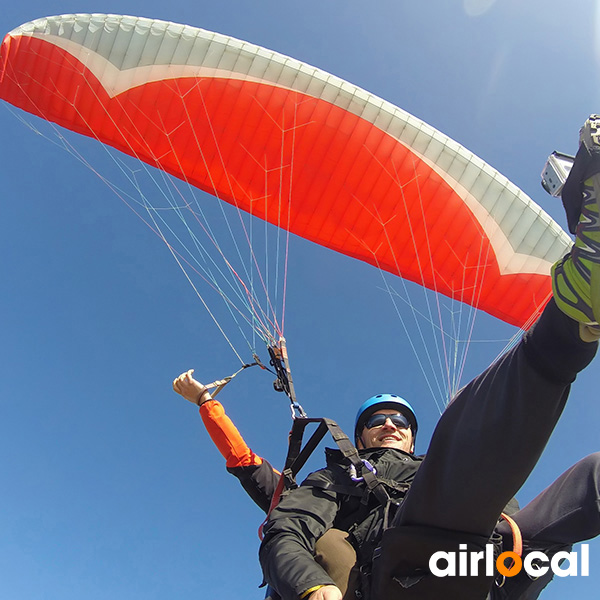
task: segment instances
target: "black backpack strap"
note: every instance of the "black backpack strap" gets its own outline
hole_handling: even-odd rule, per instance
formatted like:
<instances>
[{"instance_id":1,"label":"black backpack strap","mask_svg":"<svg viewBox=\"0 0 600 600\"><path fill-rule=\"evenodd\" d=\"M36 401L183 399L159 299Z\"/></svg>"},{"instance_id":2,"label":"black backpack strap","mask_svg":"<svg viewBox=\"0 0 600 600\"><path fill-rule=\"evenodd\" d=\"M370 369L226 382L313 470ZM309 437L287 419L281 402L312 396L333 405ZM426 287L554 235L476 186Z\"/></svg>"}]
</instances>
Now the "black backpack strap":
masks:
<instances>
[{"instance_id":1,"label":"black backpack strap","mask_svg":"<svg viewBox=\"0 0 600 600\"><path fill-rule=\"evenodd\" d=\"M358 475L362 476L367 487L385 505L390 499L381 482L371 470L367 468L360 457L356 448L345 433L341 429L337 423L330 419L311 419L297 418L294 422L290 439L290 450L292 450L292 442L301 444L302 433L308 424L312 422L319 423L318 427L304 447L295 458L288 453L288 460L292 458L291 463L286 465L293 474L295 484L295 476L305 463L309 457L328 431L338 447L344 458L348 460L354 467ZM295 432L296 428L300 433L300 438L297 443Z\"/></svg>"},{"instance_id":2,"label":"black backpack strap","mask_svg":"<svg viewBox=\"0 0 600 600\"><path fill-rule=\"evenodd\" d=\"M271 512L279 502L283 492L297 487L296 476L328 431L342 454L352 465L367 487L367 495L362 492L356 495L365 496L365 503L369 493L373 494L384 507L388 507L392 501L385 487L385 482L377 478L376 474L368 468L360 457L357 449L335 421L325 418L314 418L298 417L294 419L289 438L288 451L284 467L277 487L274 493L266 519L259 528L259 536L262 540L262 528L267 521ZM302 445L305 429L310 423L319 423L317 428L303 447ZM332 484L331 491L341 491L347 494L348 487L342 486L336 490Z\"/></svg>"},{"instance_id":3,"label":"black backpack strap","mask_svg":"<svg viewBox=\"0 0 600 600\"><path fill-rule=\"evenodd\" d=\"M296 476L299 471L305 463L328 431L328 426L324 423L325 419L318 419L303 417L296 417L293 421L292 428L289 435L287 456L281 474L278 484L274 492L266 518L260 526L258 531L259 537L262 541L263 535L262 531L272 511L278 504L284 491L290 490L297 487ZM319 423L317 430L313 433L303 449L302 444L305 429L311 423Z\"/></svg>"},{"instance_id":4,"label":"black backpack strap","mask_svg":"<svg viewBox=\"0 0 600 600\"><path fill-rule=\"evenodd\" d=\"M327 491L331 491L337 494L351 496L363 497L366 494L356 484L340 484L324 481L315 481L310 483L312 487Z\"/></svg>"}]
</instances>

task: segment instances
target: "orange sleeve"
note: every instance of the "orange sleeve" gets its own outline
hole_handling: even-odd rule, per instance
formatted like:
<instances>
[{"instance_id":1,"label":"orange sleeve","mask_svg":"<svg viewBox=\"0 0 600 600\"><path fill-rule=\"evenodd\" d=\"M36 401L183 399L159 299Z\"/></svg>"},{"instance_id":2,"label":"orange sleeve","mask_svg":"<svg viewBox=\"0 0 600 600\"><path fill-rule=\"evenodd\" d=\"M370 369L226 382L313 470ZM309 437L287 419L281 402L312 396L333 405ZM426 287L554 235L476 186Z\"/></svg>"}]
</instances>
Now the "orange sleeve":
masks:
<instances>
[{"instance_id":1,"label":"orange sleeve","mask_svg":"<svg viewBox=\"0 0 600 600\"><path fill-rule=\"evenodd\" d=\"M223 406L217 400L210 400L200 405L200 414L204 424L212 440L221 454L226 460L226 466L230 468L244 466L259 465L263 462L262 458L252 452L231 420L225 413Z\"/></svg>"}]
</instances>

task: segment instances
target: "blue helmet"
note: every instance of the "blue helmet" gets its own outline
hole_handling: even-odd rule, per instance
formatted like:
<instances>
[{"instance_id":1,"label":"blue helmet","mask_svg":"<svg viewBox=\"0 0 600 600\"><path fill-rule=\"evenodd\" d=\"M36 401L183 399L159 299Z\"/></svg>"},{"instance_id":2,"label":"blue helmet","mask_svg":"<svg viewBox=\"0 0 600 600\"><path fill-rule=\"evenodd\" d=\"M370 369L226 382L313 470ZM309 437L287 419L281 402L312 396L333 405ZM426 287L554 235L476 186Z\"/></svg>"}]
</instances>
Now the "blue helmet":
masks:
<instances>
[{"instance_id":1,"label":"blue helmet","mask_svg":"<svg viewBox=\"0 0 600 600\"><path fill-rule=\"evenodd\" d=\"M358 410L355 421L354 437L356 443L363 429L365 423L369 416L375 412L382 409L396 409L401 413L406 416L409 421L414 439L416 438L418 428L418 424L415 412L410 404L405 400L399 396L392 394L379 394L370 398L363 403Z\"/></svg>"}]
</instances>

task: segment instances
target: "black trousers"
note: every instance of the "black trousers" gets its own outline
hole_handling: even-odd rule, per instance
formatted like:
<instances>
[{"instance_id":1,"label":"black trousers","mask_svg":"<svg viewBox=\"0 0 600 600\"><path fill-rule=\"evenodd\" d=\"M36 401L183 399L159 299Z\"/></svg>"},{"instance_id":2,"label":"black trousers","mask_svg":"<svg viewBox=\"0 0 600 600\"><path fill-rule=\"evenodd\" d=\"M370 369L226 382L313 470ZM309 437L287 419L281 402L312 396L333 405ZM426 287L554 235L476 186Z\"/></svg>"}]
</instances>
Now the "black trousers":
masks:
<instances>
[{"instance_id":1,"label":"black trousers","mask_svg":"<svg viewBox=\"0 0 600 600\"><path fill-rule=\"evenodd\" d=\"M575 464L521 510L514 514L513 518L517 523L525 540L525 551L538 550L570 550L574 543L592 538L600 534L600 452L590 455ZM528 581L524 572L513 580L507 579L501 589L493 589L492 598L516 600L534 600L553 577L550 571L536 582ZM504 538L506 547L510 547L511 532L507 524L503 521L496 529Z\"/></svg>"},{"instance_id":2,"label":"black trousers","mask_svg":"<svg viewBox=\"0 0 600 600\"><path fill-rule=\"evenodd\" d=\"M588 456L574 465L521 510L512 515L519 527L524 538L524 553L535 550L541 550L548 554L561 550L570 550L573 543L592 538L600 534L600 452ZM344 600L355 600L355 590L360 586L360 574L356 564L356 553L347 540L347 533L332 528L317 543L315 558L334 580L344 595ZM553 577L549 570L546 575L532 582L524 572L513 578L499 579L494 582L488 597L492 600L535 600ZM512 549L512 533L508 524L504 520L494 528L504 539L504 549Z\"/></svg>"},{"instance_id":3,"label":"black trousers","mask_svg":"<svg viewBox=\"0 0 600 600\"><path fill-rule=\"evenodd\" d=\"M579 371L586 367L595 355L598 344L580 341L577 323L566 317L551 301L534 327L526 333L521 343L461 390L446 409L435 430L425 460L419 470L394 524L429 527L490 537L495 530L500 513L526 480L537 462L564 408L571 384ZM567 546L600 534L600 454L594 454L579 462L524 508L514 515L529 548L538 544ZM506 583L502 597L514 599L536 598L539 591L532 590L524 595L518 589L516 577ZM509 527L504 523L497 528L504 537L510 537Z\"/></svg>"}]
</instances>

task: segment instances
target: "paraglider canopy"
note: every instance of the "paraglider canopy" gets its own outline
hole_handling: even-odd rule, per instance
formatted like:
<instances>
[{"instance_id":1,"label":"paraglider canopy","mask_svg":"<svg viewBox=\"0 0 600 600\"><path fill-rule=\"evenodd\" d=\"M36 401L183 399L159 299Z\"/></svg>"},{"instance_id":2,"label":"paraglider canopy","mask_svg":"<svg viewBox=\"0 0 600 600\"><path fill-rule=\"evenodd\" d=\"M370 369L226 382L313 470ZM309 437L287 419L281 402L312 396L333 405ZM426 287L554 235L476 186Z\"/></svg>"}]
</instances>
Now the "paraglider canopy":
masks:
<instances>
[{"instance_id":1,"label":"paraglider canopy","mask_svg":"<svg viewBox=\"0 0 600 600\"><path fill-rule=\"evenodd\" d=\"M571 242L558 226L518 188L472 153L415 117L349 83L307 65L245 42L183 25L118 15L67 15L36 20L9 32L2 45L0 67L0 97L24 110L101 141L217 196L249 213L307 239L406 278L524 328L536 318L550 296L549 266L566 252Z\"/></svg>"}]
</instances>

